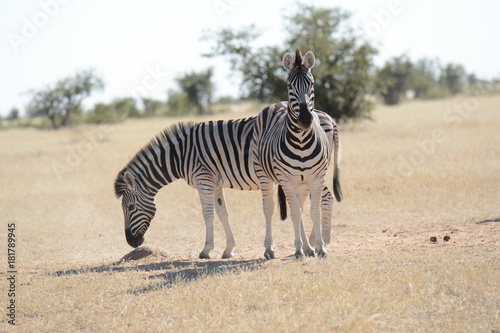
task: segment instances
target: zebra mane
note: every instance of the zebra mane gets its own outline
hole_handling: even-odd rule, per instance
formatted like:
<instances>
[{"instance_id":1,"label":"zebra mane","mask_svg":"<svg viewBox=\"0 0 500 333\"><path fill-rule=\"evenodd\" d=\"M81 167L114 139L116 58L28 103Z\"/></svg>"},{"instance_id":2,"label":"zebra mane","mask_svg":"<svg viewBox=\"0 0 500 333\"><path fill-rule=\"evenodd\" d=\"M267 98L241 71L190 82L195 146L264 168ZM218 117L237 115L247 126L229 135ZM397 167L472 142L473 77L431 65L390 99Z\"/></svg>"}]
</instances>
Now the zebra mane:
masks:
<instances>
[{"instance_id":1,"label":"zebra mane","mask_svg":"<svg viewBox=\"0 0 500 333\"><path fill-rule=\"evenodd\" d=\"M295 59L295 65L298 69L299 68L302 66L302 58L301 53L299 48L297 48L295 54L296 52Z\"/></svg>"},{"instance_id":2,"label":"zebra mane","mask_svg":"<svg viewBox=\"0 0 500 333\"><path fill-rule=\"evenodd\" d=\"M191 129L197 124L194 122L181 122L172 125L168 127L163 130L149 141L129 162L118 174L114 184L114 189L116 197L119 198L125 193L127 189L127 185L124 179L124 173L128 170L134 174L134 169L129 167L138 163L142 156L146 154L150 151L160 146L165 144L167 138L170 138L175 136L180 137L184 134L184 135L191 131Z\"/></svg>"}]
</instances>

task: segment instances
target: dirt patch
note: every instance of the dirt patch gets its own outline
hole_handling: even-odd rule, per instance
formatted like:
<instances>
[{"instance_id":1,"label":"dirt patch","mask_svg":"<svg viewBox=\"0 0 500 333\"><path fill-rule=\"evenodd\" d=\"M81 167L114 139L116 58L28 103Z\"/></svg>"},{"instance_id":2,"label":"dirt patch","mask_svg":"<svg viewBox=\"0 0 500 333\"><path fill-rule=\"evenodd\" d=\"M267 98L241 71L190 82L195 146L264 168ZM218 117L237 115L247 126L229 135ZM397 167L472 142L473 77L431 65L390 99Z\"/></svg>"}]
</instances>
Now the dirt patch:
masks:
<instances>
[{"instance_id":1,"label":"dirt patch","mask_svg":"<svg viewBox=\"0 0 500 333\"><path fill-rule=\"evenodd\" d=\"M484 246L495 249L500 242L500 225L496 223L465 223L445 226L441 225L433 227L414 226L406 228L384 228L363 232L347 226L340 226L334 225L332 229L332 243L327 246L328 254L334 258L339 258L359 254L380 253L422 248L466 248L478 246ZM208 265L218 263L229 263L236 260L256 260L263 259L261 247L257 245L253 247L241 248L235 247L235 257L229 260L218 260L219 254L214 253L211 260L201 260L196 257L173 256L161 251L152 249L148 247L140 247L124 255L117 263L136 265L140 263L142 265L177 260L185 261L185 265ZM277 259L287 260L292 259L293 249L290 244L276 243Z\"/></svg>"},{"instance_id":2,"label":"dirt patch","mask_svg":"<svg viewBox=\"0 0 500 333\"><path fill-rule=\"evenodd\" d=\"M128 253L121 258L120 261L125 262L130 261L134 261L146 258L150 259L165 258L168 256L164 253L160 251L154 250L147 247L139 247Z\"/></svg>"}]
</instances>

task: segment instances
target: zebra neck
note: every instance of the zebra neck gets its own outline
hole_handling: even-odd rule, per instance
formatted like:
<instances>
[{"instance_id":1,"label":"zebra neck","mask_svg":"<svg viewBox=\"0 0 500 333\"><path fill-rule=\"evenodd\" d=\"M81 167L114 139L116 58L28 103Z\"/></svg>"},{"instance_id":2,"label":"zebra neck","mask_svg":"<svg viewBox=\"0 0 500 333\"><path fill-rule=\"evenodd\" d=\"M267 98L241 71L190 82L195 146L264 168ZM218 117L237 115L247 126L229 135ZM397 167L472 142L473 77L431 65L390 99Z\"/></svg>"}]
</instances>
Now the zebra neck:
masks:
<instances>
[{"instance_id":1,"label":"zebra neck","mask_svg":"<svg viewBox=\"0 0 500 333\"><path fill-rule=\"evenodd\" d=\"M183 145L181 140L175 141L168 137L161 138L157 137L157 141L153 141L146 147L141 150L130 163L128 169L133 172L137 181L143 192L151 196L155 196L160 189L178 179L182 178L182 168L181 164L184 159L182 158L183 154L182 149Z\"/></svg>"},{"instance_id":2,"label":"zebra neck","mask_svg":"<svg viewBox=\"0 0 500 333\"><path fill-rule=\"evenodd\" d=\"M294 142L301 145L310 140L313 134L312 127L305 131L300 128L298 122L298 117L294 111L290 107L290 102L288 105L286 124L285 131L285 137L287 141Z\"/></svg>"},{"instance_id":3,"label":"zebra neck","mask_svg":"<svg viewBox=\"0 0 500 333\"><path fill-rule=\"evenodd\" d=\"M290 106L291 104L289 100L288 105L287 115L286 126L286 130L288 135L296 136L302 132L298 124L298 117L295 111L292 110Z\"/></svg>"}]
</instances>

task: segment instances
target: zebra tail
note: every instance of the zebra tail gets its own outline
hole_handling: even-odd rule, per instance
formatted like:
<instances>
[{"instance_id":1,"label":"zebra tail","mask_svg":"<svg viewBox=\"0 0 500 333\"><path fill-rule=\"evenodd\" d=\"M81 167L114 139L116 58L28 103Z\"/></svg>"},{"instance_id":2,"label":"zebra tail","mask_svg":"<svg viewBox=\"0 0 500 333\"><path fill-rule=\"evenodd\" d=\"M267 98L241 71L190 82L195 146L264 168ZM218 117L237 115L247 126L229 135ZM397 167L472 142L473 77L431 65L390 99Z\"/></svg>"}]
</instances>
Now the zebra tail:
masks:
<instances>
[{"instance_id":1,"label":"zebra tail","mask_svg":"<svg viewBox=\"0 0 500 333\"><path fill-rule=\"evenodd\" d=\"M337 126L335 123L334 138L334 167L333 188L335 197L338 202L342 202L343 196L342 191L340 183L340 170L339 166L340 156L340 148L341 150Z\"/></svg>"},{"instance_id":2,"label":"zebra tail","mask_svg":"<svg viewBox=\"0 0 500 333\"><path fill-rule=\"evenodd\" d=\"M278 187L278 200L280 208L280 214L281 220L285 220L287 217L287 216L286 196L280 184Z\"/></svg>"},{"instance_id":3,"label":"zebra tail","mask_svg":"<svg viewBox=\"0 0 500 333\"><path fill-rule=\"evenodd\" d=\"M335 196L337 201L340 202L342 201L343 197L342 191L340 183L340 173L338 167L336 167L334 172L333 187Z\"/></svg>"}]
</instances>

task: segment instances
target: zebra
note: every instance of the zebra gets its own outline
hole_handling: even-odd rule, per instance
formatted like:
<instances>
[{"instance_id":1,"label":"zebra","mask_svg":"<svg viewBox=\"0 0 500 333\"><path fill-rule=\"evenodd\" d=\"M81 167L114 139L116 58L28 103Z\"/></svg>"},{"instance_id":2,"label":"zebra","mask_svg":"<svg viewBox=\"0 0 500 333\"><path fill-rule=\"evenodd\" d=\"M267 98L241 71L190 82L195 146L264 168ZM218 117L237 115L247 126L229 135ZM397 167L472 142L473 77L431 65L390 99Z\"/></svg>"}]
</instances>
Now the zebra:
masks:
<instances>
[{"instance_id":1,"label":"zebra","mask_svg":"<svg viewBox=\"0 0 500 333\"><path fill-rule=\"evenodd\" d=\"M223 259L231 258L236 243L229 220L223 189L228 188L243 190L259 190L259 181L254 171L251 147L256 116L236 120L178 123L164 130L139 151L118 174L114 185L117 198L122 198L122 206L125 223L125 233L128 244L134 248L143 244L145 234L156 212L155 196L160 189L178 179L183 179L191 186L198 190L206 229L205 245L198 258L210 259L210 252L214 247L214 208L223 225L226 236L226 247L222 255ZM330 192L325 188L323 204L325 210L331 210L332 201Z\"/></svg>"},{"instance_id":2,"label":"zebra","mask_svg":"<svg viewBox=\"0 0 500 333\"><path fill-rule=\"evenodd\" d=\"M313 257L316 253L311 247L305 235L302 219L302 207L308 193L311 198L311 218L314 224L313 231L318 256L325 257L327 253L322 235L320 221L321 209L320 204L325 175L333 149L334 161L334 174L333 189L337 202L342 200L339 168L340 146L337 126L331 117L325 113L314 109L314 80L311 71L315 61L314 54L309 50L302 59L300 49L296 49L295 61L288 51L283 57L282 64L287 71L288 103L274 104L266 108L257 116L252 144L255 171L260 183L263 201L263 208L266 221L265 258L270 259L275 258L272 235L272 217L274 204L272 196L274 184L280 185L290 206L290 213L293 224L295 238L296 258L304 258L303 246L307 254Z\"/></svg>"},{"instance_id":3,"label":"zebra","mask_svg":"<svg viewBox=\"0 0 500 333\"><path fill-rule=\"evenodd\" d=\"M206 239L204 247L198 257L202 259L210 259L209 253L214 247L214 208L223 225L226 236L226 246L222 258L232 258L235 239L228 218L228 213L222 188L233 188L243 190L254 190L259 188L251 163L253 157L249 154L255 116L235 120L221 121L209 121L196 124L192 122L175 124L164 130L139 151L119 173L115 181L115 193L118 198L122 197L122 207L125 220L125 233L128 244L136 248L143 243L145 234L156 212L154 197L161 188L178 179L183 179L191 186L198 190L206 227Z\"/></svg>"}]
</instances>

